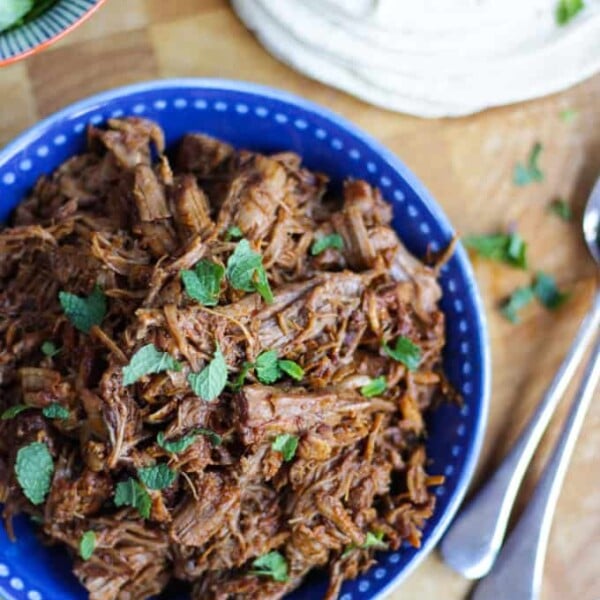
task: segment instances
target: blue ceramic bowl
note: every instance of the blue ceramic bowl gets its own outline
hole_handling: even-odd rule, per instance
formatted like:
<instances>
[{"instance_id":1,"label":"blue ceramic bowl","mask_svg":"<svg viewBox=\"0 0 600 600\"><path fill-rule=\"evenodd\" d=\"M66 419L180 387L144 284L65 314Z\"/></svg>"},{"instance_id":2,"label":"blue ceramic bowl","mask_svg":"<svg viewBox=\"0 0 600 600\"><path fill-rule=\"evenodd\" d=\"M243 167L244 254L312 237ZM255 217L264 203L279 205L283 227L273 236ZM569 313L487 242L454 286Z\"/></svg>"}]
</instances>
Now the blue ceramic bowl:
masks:
<instances>
[{"instance_id":1,"label":"blue ceramic bowl","mask_svg":"<svg viewBox=\"0 0 600 600\"><path fill-rule=\"evenodd\" d=\"M343 118L303 99L282 92L245 83L219 80L173 80L144 83L103 93L73 105L35 125L0 152L0 220L5 219L38 178L84 148L86 125L103 123L107 118L137 114L158 121L166 132L167 143L173 144L186 132L197 130L227 140L235 145L267 153L291 150L301 155L307 167L327 173L336 185L349 177L362 178L381 188L385 197L394 204L395 227L411 252L423 257L428 247L435 251L445 247L455 234L443 213L420 182L391 152ZM488 343L483 311L467 256L459 244L451 260L442 268L443 308L447 321L446 374L465 399L462 408L446 405L429 416L427 450L431 460L430 473L446 475L446 484L437 488L437 510L424 529L421 549L406 546L395 552L378 553L378 564L358 579L344 584L340 600L370 600L380 598L402 579L434 548L456 511L471 478L482 441L487 416L490 376ZM11 600L60 600L86 598L86 594L71 573L67 552L40 546L26 518L17 519L17 543L11 543L0 526L0 592ZM324 577L315 575L290 597L296 600L314 600L322 596L326 583Z\"/></svg>"},{"instance_id":2,"label":"blue ceramic bowl","mask_svg":"<svg viewBox=\"0 0 600 600\"><path fill-rule=\"evenodd\" d=\"M106 0L59 0L35 19L0 33L0 67L6 65L42 50L74 29L89 17Z\"/></svg>"}]
</instances>

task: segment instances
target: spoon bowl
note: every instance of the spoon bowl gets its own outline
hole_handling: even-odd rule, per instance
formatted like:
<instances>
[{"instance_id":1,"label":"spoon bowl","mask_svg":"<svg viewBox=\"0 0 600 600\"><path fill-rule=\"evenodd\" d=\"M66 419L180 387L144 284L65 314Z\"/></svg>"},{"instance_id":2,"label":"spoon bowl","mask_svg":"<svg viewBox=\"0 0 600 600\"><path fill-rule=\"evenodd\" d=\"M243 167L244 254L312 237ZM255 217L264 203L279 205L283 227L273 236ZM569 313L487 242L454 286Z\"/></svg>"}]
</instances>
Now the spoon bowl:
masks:
<instances>
[{"instance_id":1,"label":"spoon bowl","mask_svg":"<svg viewBox=\"0 0 600 600\"><path fill-rule=\"evenodd\" d=\"M584 212L583 221L583 232L586 243L590 252L596 263L600 266L600 177L599 177L590 195Z\"/></svg>"}]
</instances>

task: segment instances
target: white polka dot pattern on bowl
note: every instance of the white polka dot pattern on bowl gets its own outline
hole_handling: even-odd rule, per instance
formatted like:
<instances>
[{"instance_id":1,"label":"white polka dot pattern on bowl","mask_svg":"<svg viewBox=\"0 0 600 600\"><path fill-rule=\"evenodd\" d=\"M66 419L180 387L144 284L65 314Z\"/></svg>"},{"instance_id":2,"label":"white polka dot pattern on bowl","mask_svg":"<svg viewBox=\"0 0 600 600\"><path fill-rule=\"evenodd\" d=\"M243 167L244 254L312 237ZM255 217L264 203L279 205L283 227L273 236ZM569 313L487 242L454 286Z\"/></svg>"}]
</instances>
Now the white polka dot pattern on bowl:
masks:
<instances>
[{"instance_id":1,"label":"white polka dot pattern on bowl","mask_svg":"<svg viewBox=\"0 0 600 600\"><path fill-rule=\"evenodd\" d=\"M16 178L15 174L11 172L8 172L3 175L2 180L3 183L8 186L14 184L16 180Z\"/></svg>"},{"instance_id":2,"label":"white polka dot pattern on bowl","mask_svg":"<svg viewBox=\"0 0 600 600\"><path fill-rule=\"evenodd\" d=\"M12 577L9 583L11 587L16 590L21 590L24 588L24 584L22 580L21 579L17 577Z\"/></svg>"},{"instance_id":3,"label":"white polka dot pattern on bowl","mask_svg":"<svg viewBox=\"0 0 600 600\"><path fill-rule=\"evenodd\" d=\"M27 600L44 600L43 594L36 590L25 590L25 583L22 578L15 576L11 576L11 572L8 566L4 563L0 563L0 578L5 579L9 578L7 583L10 589L10 594L12 598L16 594L19 598L23 598ZM0 584L0 599L2 596L2 587ZM24 595L20 595L21 591Z\"/></svg>"}]
</instances>

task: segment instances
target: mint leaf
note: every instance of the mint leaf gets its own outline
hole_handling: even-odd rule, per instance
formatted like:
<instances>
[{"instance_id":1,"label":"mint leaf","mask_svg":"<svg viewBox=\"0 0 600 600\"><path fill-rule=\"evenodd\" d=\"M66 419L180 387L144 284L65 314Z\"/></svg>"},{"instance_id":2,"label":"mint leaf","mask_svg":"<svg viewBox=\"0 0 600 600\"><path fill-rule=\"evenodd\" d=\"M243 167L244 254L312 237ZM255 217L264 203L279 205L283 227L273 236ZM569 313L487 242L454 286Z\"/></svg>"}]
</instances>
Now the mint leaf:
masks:
<instances>
[{"instance_id":1,"label":"mint leaf","mask_svg":"<svg viewBox=\"0 0 600 600\"><path fill-rule=\"evenodd\" d=\"M137 509L140 515L144 518L149 518L152 504L151 498L145 488L132 477L127 480L117 484L114 502L117 507L126 506L130 506Z\"/></svg>"},{"instance_id":2,"label":"mint leaf","mask_svg":"<svg viewBox=\"0 0 600 600\"><path fill-rule=\"evenodd\" d=\"M388 544L383 541L384 536L384 532L378 531L374 532L367 532L364 543L360 545L352 544L348 545L342 555L342 558L346 557L354 550L358 548L364 549L373 548L383 549L387 549Z\"/></svg>"},{"instance_id":3,"label":"mint leaf","mask_svg":"<svg viewBox=\"0 0 600 600\"><path fill-rule=\"evenodd\" d=\"M162 463L156 465L137 469L138 476L140 480L148 489L157 490L161 490L167 488L175 481L177 474L174 470L170 469L167 464Z\"/></svg>"},{"instance_id":4,"label":"mint leaf","mask_svg":"<svg viewBox=\"0 0 600 600\"><path fill-rule=\"evenodd\" d=\"M273 304L274 298L267 276L266 271L261 263L261 266L257 269L255 279L255 285L256 291L260 294L267 304Z\"/></svg>"},{"instance_id":5,"label":"mint leaf","mask_svg":"<svg viewBox=\"0 0 600 600\"><path fill-rule=\"evenodd\" d=\"M518 233L512 233L510 234L476 235L467 236L463 240L465 246L474 251L481 256L488 259L506 263L519 268L527 269L527 244Z\"/></svg>"},{"instance_id":6,"label":"mint leaf","mask_svg":"<svg viewBox=\"0 0 600 600\"><path fill-rule=\"evenodd\" d=\"M192 432L176 440L165 440L164 433L160 431L157 436L157 444L169 453L176 454L184 452L188 447L192 445L199 434L206 436L214 446L219 446L222 442L222 438L215 432L211 430L203 428L195 428Z\"/></svg>"},{"instance_id":7,"label":"mint leaf","mask_svg":"<svg viewBox=\"0 0 600 600\"><path fill-rule=\"evenodd\" d=\"M261 353L257 358L254 366L255 368L256 375L260 382L266 384L271 384L277 381L281 376L281 371L279 367L279 362L277 352L274 350L269 350Z\"/></svg>"},{"instance_id":8,"label":"mint leaf","mask_svg":"<svg viewBox=\"0 0 600 600\"><path fill-rule=\"evenodd\" d=\"M568 123L572 122L576 119L578 115L578 111L574 109L570 108L566 108L566 109L561 110L559 114L560 118L563 122Z\"/></svg>"},{"instance_id":9,"label":"mint leaf","mask_svg":"<svg viewBox=\"0 0 600 600\"><path fill-rule=\"evenodd\" d=\"M502 314L510 321L513 323L517 323L520 321L518 313L534 299L534 293L531 287L527 286L516 289L503 306L501 310Z\"/></svg>"},{"instance_id":10,"label":"mint leaf","mask_svg":"<svg viewBox=\"0 0 600 600\"><path fill-rule=\"evenodd\" d=\"M66 420L70 414L69 410L56 403L52 403L42 409L42 414L48 418ZM0 418L3 420L11 419L22 412L29 409L33 409L34 407L23 405L16 405L9 408L3 412Z\"/></svg>"},{"instance_id":11,"label":"mint leaf","mask_svg":"<svg viewBox=\"0 0 600 600\"><path fill-rule=\"evenodd\" d=\"M46 418L65 420L69 418L70 413L68 409L64 407L57 403L52 403L42 409L42 413Z\"/></svg>"},{"instance_id":12,"label":"mint leaf","mask_svg":"<svg viewBox=\"0 0 600 600\"><path fill-rule=\"evenodd\" d=\"M297 436L285 433L278 435L273 442L271 447L275 451L281 452L283 456L284 461L288 462L288 461L292 460L295 455L298 446L299 440Z\"/></svg>"},{"instance_id":13,"label":"mint leaf","mask_svg":"<svg viewBox=\"0 0 600 600\"><path fill-rule=\"evenodd\" d=\"M213 358L205 368L198 373L190 373L188 376L188 381L195 394L205 401L212 401L220 395L224 388L227 382L227 366L223 355L218 345L217 346Z\"/></svg>"},{"instance_id":14,"label":"mint leaf","mask_svg":"<svg viewBox=\"0 0 600 600\"><path fill-rule=\"evenodd\" d=\"M34 0L3 0L0 4L0 32L13 26L19 23L32 8L34 4Z\"/></svg>"},{"instance_id":15,"label":"mint leaf","mask_svg":"<svg viewBox=\"0 0 600 600\"><path fill-rule=\"evenodd\" d=\"M154 374L169 370L177 371L181 371L181 365L169 353L160 351L152 344L147 344L134 353L130 360L129 364L122 369L123 377L123 385L127 386L134 383L144 376L150 374Z\"/></svg>"},{"instance_id":16,"label":"mint leaf","mask_svg":"<svg viewBox=\"0 0 600 600\"><path fill-rule=\"evenodd\" d=\"M18 404L10 407L3 412L0 418L4 420L12 419L13 418L22 412L29 409L34 408L27 405L22 404Z\"/></svg>"},{"instance_id":17,"label":"mint leaf","mask_svg":"<svg viewBox=\"0 0 600 600\"><path fill-rule=\"evenodd\" d=\"M286 359L278 360L278 365L279 369L288 375L294 380L299 381L304 377L304 371L300 365L294 361Z\"/></svg>"},{"instance_id":18,"label":"mint leaf","mask_svg":"<svg viewBox=\"0 0 600 600\"><path fill-rule=\"evenodd\" d=\"M248 372L252 369L256 371L256 376L260 382L268 385L276 382L285 374L298 381L302 379L304 375L304 371L300 365L294 361L286 359L279 359L275 350L264 351L259 355L254 363L244 362L241 369L231 387L235 391L239 390L243 385Z\"/></svg>"},{"instance_id":19,"label":"mint leaf","mask_svg":"<svg viewBox=\"0 0 600 600\"><path fill-rule=\"evenodd\" d=\"M48 357L52 357L58 354L62 350L56 346L52 341L44 341L41 346L41 350L44 355Z\"/></svg>"},{"instance_id":20,"label":"mint leaf","mask_svg":"<svg viewBox=\"0 0 600 600\"><path fill-rule=\"evenodd\" d=\"M250 370L254 368L254 364L247 361L244 361L240 370L236 378L230 385L230 386L233 391L237 391L242 388L246 377Z\"/></svg>"},{"instance_id":21,"label":"mint leaf","mask_svg":"<svg viewBox=\"0 0 600 600\"><path fill-rule=\"evenodd\" d=\"M260 254L252 250L247 239L242 239L235 248L227 263L226 275L231 285L236 289L249 292L255 291L254 279L256 272L262 265L262 260Z\"/></svg>"},{"instance_id":22,"label":"mint leaf","mask_svg":"<svg viewBox=\"0 0 600 600\"><path fill-rule=\"evenodd\" d=\"M365 541L361 546L361 548L379 547L383 549L387 548L387 544L383 540L385 534L381 531L377 531L375 532L368 532L366 536Z\"/></svg>"},{"instance_id":23,"label":"mint leaf","mask_svg":"<svg viewBox=\"0 0 600 600\"><path fill-rule=\"evenodd\" d=\"M238 290L250 292L257 291L267 303L273 302L273 297L263 265L260 254L252 250L247 239L242 239L237 245L233 253L229 258L227 263L226 274L228 280L232 287Z\"/></svg>"},{"instance_id":24,"label":"mint leaf","mask_svg":"<svg viewBox=\"0 0 600 600\"><path fill-rule=\"evenodd\" d=\"M222 444L222 437L215 432L209 429L203 428L195 428L193 431L194 434L199 434L204 436L208 438L211 443L215 446L218 446Z\"/></svg>"},{"instance_id":25,"label":"mint leaf","mask_svg":"<svg viewBox=\"0 0 600 600\"><path fill-rule=\"evenodd\" d=\"M94 531L88 530L82 536L79 543L79 553L81 558L86 561L90 559L94 551L96 543L96 535Z\"/></svg>"},{"instance_id":26,"label":"mint leaf","mask_svg":"<svg viewBox=\"0 0 600 600\"><path fill-rule=\"evenodd\" d=\"M294 361L286 359L278 359L276 350L263 351L257 358L254 366L257 378L264 384L272 384L281 378L284 372L295 380L301 380L304 375L304 371L301 366Z\"/></svg>"},{"instance_id":27,"label":"mint leaf","mask_svg":"<svg viewBox=\"0 0 600 600\"><path fill-rule=\"evenodd\" d=\"M184 284L185 289L188 295L202 304L206 306L213 306L218 303L221 281L226 270L221 266L209 260L203 259L196 264L193 271L189 270L184 270L180 272L180 276Z\"/></svg>"},{"instance_id":28,"label":"mint leaf","mask_svg":"<svg viewBox=\"0 0 600 600\"><path fill-rule=\"evenodd\" d=\"M534 182L543 182L544 176L538 164L539 158L543 148L541 144L537 141L532 148L526 164L518 163L515 167L513 175L513 183L518 186L524 186Z\"/></svg>"},{"instance_id":29,"label":"mint leaf","mask_svg":"<svg viewBox=\"0 0 600 600\"><path fill-rule=\"evenodd\" d=\"M54 466L51 454L46 444L39 442L33 442L26 446L20 448L17 454L15 465L15 470L16 476L25 496L35 505L42 504L50 488L52 476L54 471Z\"/></svg>"},{"instance_id":30,"label":"mint leaf","mask_svg":"<svg viewBox=\"0 0 600 600\"><path fill-rule=\"evenodd\" d=\"M556 199L549 205L549 210L555 214L560 218L565 221L571 221L573 217L572 207L563 199Z\"/></svg>"},{"instance_id":31,"label":"mint leaf","mask_svg":"<svg viewBox=\"0 0 600 600\"><path fill-rule=\"evenodd\" d=\"M368 398L381 395L387 388L387 382L385 376L380 376L373 379L366 385L362 386L361 391L362 395Z\"/></svg>"},{"instance_id":32,"label":"mint leaf","mask_svg":"<svg viewBox=\"0 0 600 600\"><path fill-rule=\"evenodd\" d=\"M320 254L329 248L333 248L339 250L343 250L344 246L343 239L341 235L337 233L333 233L319 238L314 241L310 248L311 255L315 256Z\"/></svg>"},{"instance_id":33,"label":"mint leaf","mask_svg":"<svg viewBox=\"0 0 600 600\"><path fill-rule=\"evenodd\" d=\"M534 280L533 291L538 300L547 308L551 310L556 309L566 302L569 297L568 293L559 290L553 277L542 272L537 272Z\"/></svg>"},{"instance_id":34,"label":"mint leaf","mask_svg":"<svg viewBox=\"0 0 600 600\"><path fill-rule=\"evenodd\" d=\"M253 570L250 571L250 574L261 576L269 577L275 581L280 582L288 582L288 566L285 557L277 551L270 551L270 552L255 559L252 564Z\"/></svg>"},{"instance_id":35,"label":"mint leaf","mask_svg":"<svg viewBox=\"0 0 600 600\"><path fill-rule=\"evenodd\" d=\"M183 452L190 446L193 444L197 436L193 434L187 435L182 437L177 440L165 440L164 433L160 431L157 435L157 444L166 451L175 454Z\"/></svg>"},{"instance_id":36,"label":"mint leaf","mask_svg":"<svg viewBox=\"0 0 600 600\"><path fill-rule=\"evenodd\" d=\"M398 362L400 362L406 366L411 372L417 369L421 360L421 349L408 338L404 336L400 336L396 341L395 345L392 349L387 343L383 343L383 348L386 354Z\"/></svg>"},{"instance_id":37,"label":"mint leaf","mask_svg":"<svg viewBox=\"0 0 600 600\"><path fill-rule=\"evenodd\" d=\"M505 234L494 234L492 235L471 235L463 238L463 242L466 247L473 250L483 257L500 261L505 260L507 247L509 242L509 236Z\"/></svg>"},{"instance_id":38,"label":"mint leaf","mask_svg":"<svg viewBox=\"0 0 600 600\"><path fill-rule=\"evenodd\" d=\"M558 25L563 26L570 22L585 6L583 0L559 0L555 10L555 17Z\"/></svg>"},{"instance_id":39,"label":"mint leaf","mask_svg":"<svg viewBox=\"0 0 600 600\"><path fill-rule=\"evenodd\" d=\"M527 260L526 255L527 245L518 233L510 233L506 253L506 262L516 267L523 269L527 269Z\"/></svg>"},{"instance_id":40,"label":"mint leaf","mask_svg":"<svg viewBox=\"0 0 600 600\"><path fill-rule=\"evenodd\" d=\"M243 233L239 227L237 226L231 226L226 230L225 239L227 241L238 239L243 237Z\"/></svg>"},{"instance_id":41,"label":"mint leaf","mask_svg":"<svg viewBox=\"0 0 600 600\"><path fill-rule=\"evenodd\" d=\"M64 313L75 327L79 330L88 334L93 325L99 326L104 318L107 310L106 298L103 292L97 284L89 297L80 297L65 291L59 291L59 300Z\"/></svg>"}]
</instances>

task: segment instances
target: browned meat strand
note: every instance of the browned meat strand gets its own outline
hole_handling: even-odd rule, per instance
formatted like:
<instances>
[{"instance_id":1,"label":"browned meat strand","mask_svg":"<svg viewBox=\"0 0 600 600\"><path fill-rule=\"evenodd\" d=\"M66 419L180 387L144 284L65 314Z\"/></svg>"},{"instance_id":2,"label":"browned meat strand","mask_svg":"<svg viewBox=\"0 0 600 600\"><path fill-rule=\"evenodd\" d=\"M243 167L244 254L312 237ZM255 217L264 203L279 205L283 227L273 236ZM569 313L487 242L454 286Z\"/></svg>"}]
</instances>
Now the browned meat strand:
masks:
<instances>
[{"instance_id":1,"label":"browned meat strand","mask_svg":"<svg viewBox=\"0 0 600 600\"><path fill-rule=\"evenodd\" d=\"M391 227L391 206L364 181L347 181L341 199L327 195L327 178L302 168L300 157L290 153L267 156L245 151L198 133L185 136L171 162L164 153L164 134L154 122L128 117L88 131L89 149L39 180L0 235L0 409L22 406L0 420L0 495L7 524L20 511L36 517L45 542L65 544L72 552L75 572L93 600L136 600L159 594L173 578L189 582L193 599L280 599L316 567L330 571L328 599L337 597L342 580L356 576L372 564L376 548L397 548L406 540L418 547L421 529L435 507L429 488L443 479L426 473L424 412L450 392L440 367L445 328L435 270L411 257ZM260 256L273 301L260 288L260 268L241 286L231 273L218 277L214 301L203 300L187 291L181 273L203 263L218 272L244 244ZM35 502L19 475L17 456L28 447L46 447L53 466L49 486ZM100 319L82 328L59 300L59 291L87 298L100 293L105 303ZM149 344L178 363L142 371L133 383L124 381L124 370L138 351ZM208 400L191 381L217 360L217 347L225 360L228 384ZM159 485L143 480L142 473L160 466L173 476ZM416 363L398 355L397 341L417 352ZM91 554L79 546L86 531L96 536ZM260 366L269 351L276 374L266 375ZM279 562L279 573L263 564L265 556ZM122 501L121 494L136 486L138 496Z\"/></svg>"}]
</instances>

